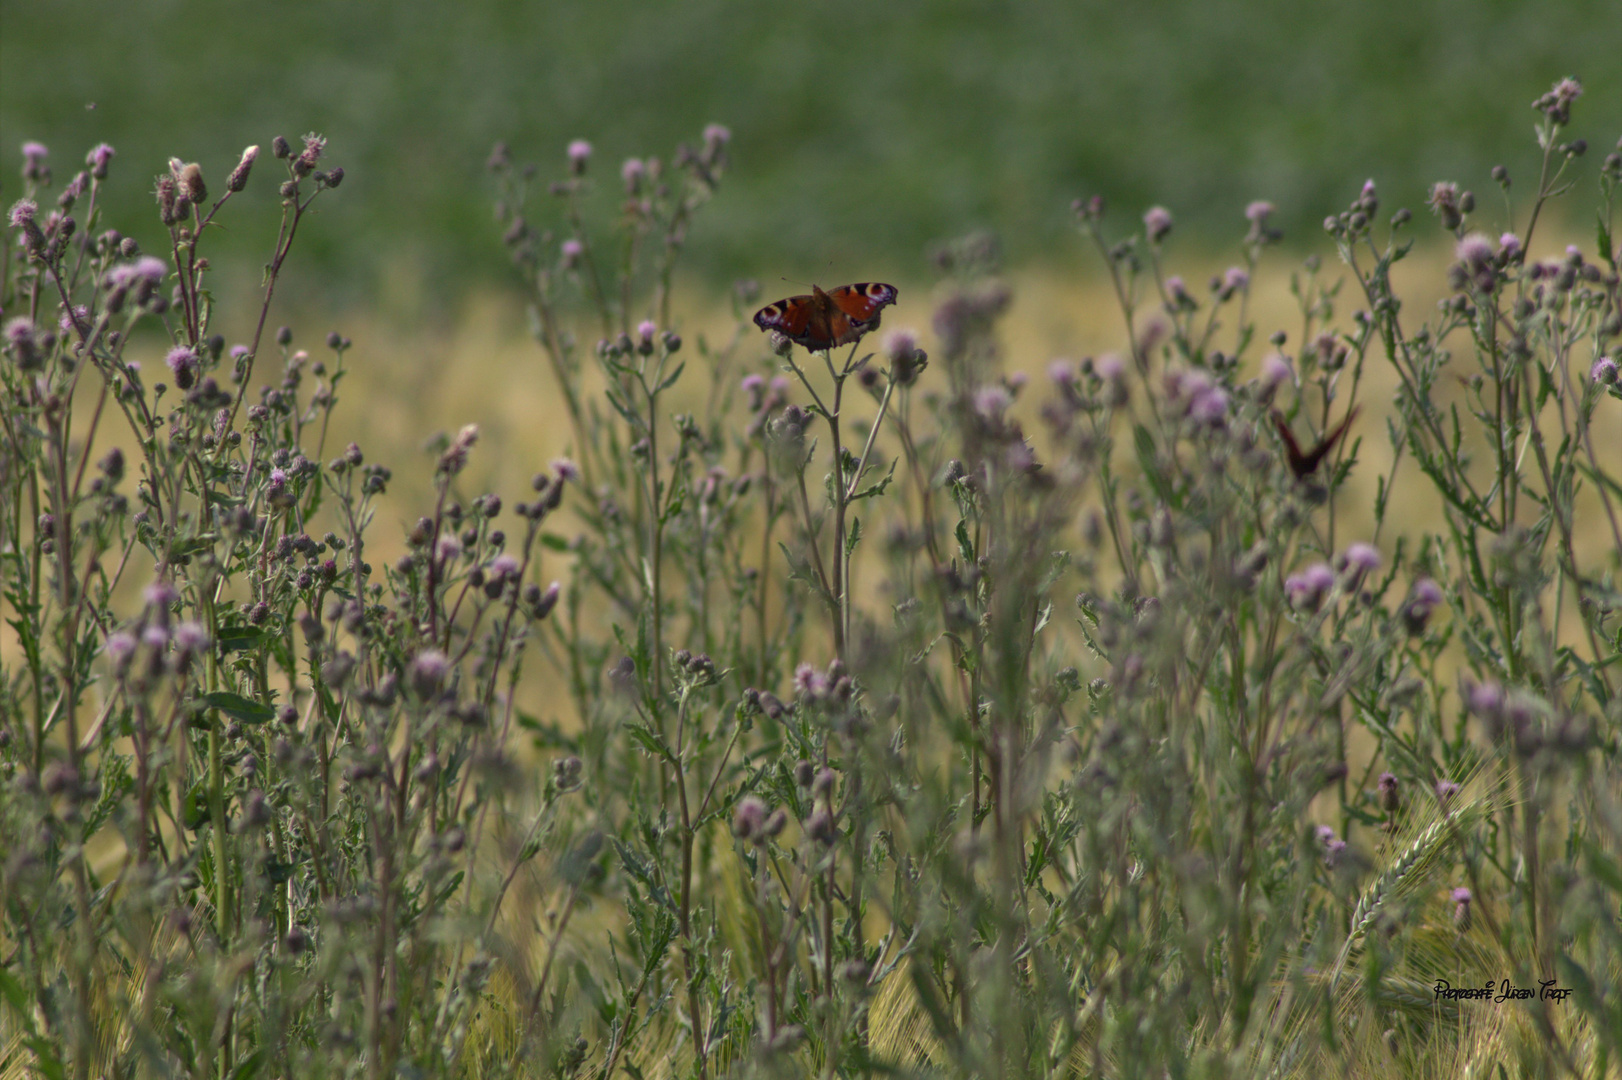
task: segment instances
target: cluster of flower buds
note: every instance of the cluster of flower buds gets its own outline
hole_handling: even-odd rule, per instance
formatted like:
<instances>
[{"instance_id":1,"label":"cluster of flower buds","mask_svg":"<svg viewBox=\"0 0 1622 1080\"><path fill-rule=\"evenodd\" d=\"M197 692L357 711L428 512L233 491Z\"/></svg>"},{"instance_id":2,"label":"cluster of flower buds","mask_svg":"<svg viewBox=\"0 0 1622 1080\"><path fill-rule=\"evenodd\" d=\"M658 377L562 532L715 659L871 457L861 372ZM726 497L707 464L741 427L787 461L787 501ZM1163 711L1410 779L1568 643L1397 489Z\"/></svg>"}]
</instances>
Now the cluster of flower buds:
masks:
<instances>
[{"instance_id":1,"label":"cluster of flower buds","mask_svg":"<svg viewBox=\"0 0 1622 1080\"><path fill-rule=\"evenodd\" d=\"M733 823L733 833L738 839L762 846L782 833L788 821L788 813L781 807L768 812L766 804L757 796L747 795L740 799L734 808Z\"/></svg>"}]
</instances>

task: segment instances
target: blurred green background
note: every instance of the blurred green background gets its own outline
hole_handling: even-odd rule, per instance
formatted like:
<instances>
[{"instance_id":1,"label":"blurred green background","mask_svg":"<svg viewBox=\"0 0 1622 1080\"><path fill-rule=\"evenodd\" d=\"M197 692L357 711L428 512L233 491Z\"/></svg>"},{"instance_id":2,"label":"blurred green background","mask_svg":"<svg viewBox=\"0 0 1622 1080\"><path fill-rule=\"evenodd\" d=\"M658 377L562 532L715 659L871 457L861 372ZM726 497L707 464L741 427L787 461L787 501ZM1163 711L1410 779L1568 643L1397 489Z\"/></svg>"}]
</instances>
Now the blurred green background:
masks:
<instances>
[{"instance_id":1,"label":"blurred green background","mask_svg":"<svg viewBox=\"0 0 1622 1080\"><path fill-rule=\"evenodd\" d=\"M1247 199L1272 199L1290 236L1319 243L1318 222L1350 199L1365 176L1379 178L1386 205L1421 208L1427 183L1445 177L1484 191L1489 167L1503 160L1530 187L1532 100L1564 74L1585 80L1572 131L1594 143L1587 176L1622 131L1622 11L1616 0L1380 0L1343 4L1239 0L1113 3L816 0L791 5L732 0L545 2L244 2L232 0L0 0L0 197L15 198L21 141L46 141L60 183L101 139L116 146L111 224L156 243L150 181L171 155L201 162L217 189L244 145L317 130L331 139L329 163L346 167L346 183L299 244L299 276L335 302L374 302L382 283L429 310L452 307L472 289L511 280L491 216L492 185L483 167L493 142L508 140L516 160L540 162L543 178L562 174L567 142L590 138L603 207L613 206L623 156L670 153L715 121L733 130L732 165L718 205L693 232L688 266L710 275L824 280L921 272L930 243L981 226L997 230L1014 260L1065 266L1080 258L1068 218L1071 198L1100 191L1132 218L1153 202L1173 208L1181 231L1231 244ZM261 161L252 213L236 210L214 252L255 274L275 224L274 165Z\"/></svg>"}]
</instances>

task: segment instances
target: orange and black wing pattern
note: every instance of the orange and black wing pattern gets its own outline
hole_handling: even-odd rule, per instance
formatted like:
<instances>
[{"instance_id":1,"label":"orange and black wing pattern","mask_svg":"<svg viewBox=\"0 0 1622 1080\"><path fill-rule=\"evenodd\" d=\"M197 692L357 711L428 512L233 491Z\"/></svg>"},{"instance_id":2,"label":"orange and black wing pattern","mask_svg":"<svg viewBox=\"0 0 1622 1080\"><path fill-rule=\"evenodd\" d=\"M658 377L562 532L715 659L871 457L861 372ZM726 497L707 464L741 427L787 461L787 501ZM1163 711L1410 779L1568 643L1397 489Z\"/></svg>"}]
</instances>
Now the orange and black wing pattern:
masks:
<instances>
[{"instance_id":1,"label":"orange and black wing pattern","mask_svg":"<svg viewBox=\"0 0 1622 1080\"><path fill-rule=\"evenodd\" d=\"M899 292L894 286L882 283L867 282L842 286L827 292L814 285L812 294L790 297L765 306L756 313L753 322L764 331L778 331L791 341L815 352L854 342L878 325L881 309L896 301Z\"/></svg>"}]
</instances>

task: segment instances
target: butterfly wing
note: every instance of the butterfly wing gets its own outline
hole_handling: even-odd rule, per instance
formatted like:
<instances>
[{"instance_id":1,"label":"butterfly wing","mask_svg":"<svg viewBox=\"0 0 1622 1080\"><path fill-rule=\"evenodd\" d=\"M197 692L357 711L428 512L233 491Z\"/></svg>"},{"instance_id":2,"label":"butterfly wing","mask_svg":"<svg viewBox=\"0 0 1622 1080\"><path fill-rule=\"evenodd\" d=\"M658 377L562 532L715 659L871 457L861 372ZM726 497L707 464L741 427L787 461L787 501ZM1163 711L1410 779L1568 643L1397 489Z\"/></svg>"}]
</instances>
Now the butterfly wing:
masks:
<instances>
[{"instance_id":1,"label":"butterfly wing","mask_svg":"<svg viewBox=\"0 0 1622 1080\"><path fill-rule=\"evenodd\" d=\"M1292 473L1299 479L1305 476L1309 470L1306 465L1305 458L1284 416L1276 408L1271 414L1274 424L1285 446L1287 461Z\"/></svg>"},{"instance_id":2,"label":"butterfly wing","mask_svg":"<svg viewBox=\"0 0 1622 1080\"><path fill-rule=\"evenodd\" d=\"M1285 445L1289 467L1298 480L1303 480L1312 474L1348 429L1360 408L1355 405L1337 427L1326 434L1316 445L1305 451L1300 448L1284 417L1275 409L1272 414L1275 425Z\"/></svg>"},{"instance_id":3,"label":"butterfly wing","mask_svg":"<svg viewBox=\"0 0 1622 1080\"><path fill-rule=\"evenodd\" d=\"M830 317L832 328L837 331L834 344L850 344L879 325L881 309L897 301L898 291L892 284L866 282L842 286L826 294L836 310Z\"/></svg>"},{"instance_id":4,"label":"butterfly wing","mask_svg":"<svg viewBox=\"0 0 1622 1080\"><path fill-rule=\"evenodd\" d=\"M792 341L812 351L822 351L858 340L865 333L878 325L880 309L896 301L898 290L888 284L868 282L843 286L826 292L815 286L813 294L791 297L763 307L754 315L754 322L763 330L776 330Z\"/></svg>"},{"instance_id":5,"label":"butterfly wing","mask_svg":"<svg viewBox=\"0 0 1622 1080\"><path fill-rule=\"evenodd\" d=\"M1335 445L1345 434L1359 410L1359 406L1353 406L1338 426L1323 437L1316 447L1306 455L1306 469L1308 473L1314 471Z\"/></svg>"},{"instance_id":6,"label":"butterfly wing","mask_svg":"<svg viewBox=\"0 0 1622 1080\"><path fill-rule=\"evenodd\" d=\"M813 316L817 313L816 297L810 295L799 295L774 302L758 310L752 319L762 331L777 331L797 343L810 347L806 340L811 336Z\"/></svg>"}]
</instances>

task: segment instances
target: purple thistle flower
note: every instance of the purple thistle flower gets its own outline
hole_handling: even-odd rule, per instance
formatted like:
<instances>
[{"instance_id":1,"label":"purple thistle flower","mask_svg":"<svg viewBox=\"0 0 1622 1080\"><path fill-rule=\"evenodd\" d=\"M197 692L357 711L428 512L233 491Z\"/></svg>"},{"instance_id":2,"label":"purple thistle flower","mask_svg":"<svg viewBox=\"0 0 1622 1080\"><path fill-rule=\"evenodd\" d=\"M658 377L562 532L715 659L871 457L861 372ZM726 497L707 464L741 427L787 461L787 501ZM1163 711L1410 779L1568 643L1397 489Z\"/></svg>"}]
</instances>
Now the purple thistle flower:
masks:
<instances>
[{"instance_id":1,"label":"purple thistle flower","mask_svg":"<svg viewBox=\"0 0 1622 1080\"><path fill-rule=\"evenodd\" d=\"M136 638L127 631L118 631L108 637L105 648L106 654L120 673L126 670L132 656L138 645Z\"/></svg>"},{"instance_id":2,"label":"purple thistle flower","mask_svg":"<svg viewBox=\"0 0 1622 1080\"><path fill-rule=\"evenodd\" d=\"M563 241L560 246L561 261L564 269L572 269L576 267L583 253L583 244L577 239L571 238Z\"/></svg>"},{"instance_id":3,"label":"purple thistle flower","mask_svg":"<svg viewBox=\"0 0 1622 1080\"><path fill-rule=\"evenodd\" d=\"M184 346L177 346L169 351L165 362L173 374L177 388L184 391L190 389L194 382L194 378L199 364L199 356L189 348Z\"/></svg>"},{"instance_id":4,"label":"purple thistle flower","mask_svg":"<svg viewBox=\"0 0 1622 1080\"><path fill-rule=\"evenodd\" d=\"M468 424L461 429L451 444L442 455L439 464L439 470L452 475L460 472L465 466L472 448L478 440L480 432L477 424Z\"/></svg>"},{"instance_id":5,"label":"purple thistle flower","mask_svg":"<svg viewBox=\"0 0 1622 1080\"><path fill-rule=\"evenodd\" d=\"M1451 801L1457 794L1459 790L1459 784L1445 778L1436 781L1434 790L1438 801L1445 810Z\"/></svg>"},{"instance_id":6,"label":"purple thistle flower","mask_svg":"<svg viewBox=\"0 0 1622 1080\"><path fill-rule=\"evenodd\" d=\"M143 591L143 598L145 603L156 610L164 612L180 597L178 593L167 581L157 580L150 585Z\"/></svg>"},{"instance_id":7,"label":"purple thistle flower","mask_svg":"<svg viewBox=\"0 0 1622 1080\"><path fill-rule=\"evenodd\" d=\"M1342 556L1349 583L1353 588L1366 575L1378 569L1383 561L1377 548L1365 542L1354 542L1347 547Z\"/></svg>"},{"instance_id":8,"label":"purple thistle flower","mask_svg":"<svg viewBox=\"0 0 1622 1080\"><path fill-rule=\"evenodd\" d=\"M1256 226L1262 226L1275 211L1275 205L1265 200L1256 200L1248 204L1245 211L1245 217Z\"/></svg>"},{"instance_id":9,"label":"purple thistle flower","mask_svg":"<svg viewBox=\"0 0 1622 1080\"><path fill-rule=\"evenodd\" d=\"M564 456L550 460L549 468L556 475L560 482L577 483L581 480L581 472L579 466L571 459Z\"/></svg>"},{"instance_id":10,"label":"purple thistle flower","mask_svg":"<svg viewBox=\"0 0 1622 1080\"><path fill-rule=\"evenodd\" d=\"M1074 385L1076 378L1076 373L1073 365L1070 361L1062 359L1055 359L1047 366L1047 373L1050 380L1058 387L1067 388Z\"/></svg>"},{"instance_id":11,"label":"purple thistle flower","mask_svg":"<svg viewBox=\"0 0 1622 1080\"><path fill-rule=\"evenodd\" d=\"M717 123L711 123L706 126L703 132L703 140L707 147L718 147L723 146L730 142L732 134L729 128Z\"/></svg>"},{"instance_id":12,"label":"purple thistle flower","mask_svg":"<svg viewBox=\"0 0 1622 1080\"><path fill-rule=\"evenodd\" d=\"M1457 242L1455 253L1460 262L1473 269L1479 268L1490 262L1494 254L1491 241L1487 236L1479 232L1471 232Z\"/></svg>"},{"instance_id":13,"label":"purple thistle flower","mask_svg":"<svg viewBox=\"0 0 1622 1080\"><path fill-rule=\"evenodd\" d=\"M1504 232L1499 239L1499 245L1502 253L1506 259L1512 260L1520 254L1523 247L1519 238L1514 232Z\"/></svg>"},{"instance_id":14,"label":"purple thistle flower","mask_svg":"<svg viewBox=\"0 0 1622 1080\"><path fill-rule=\"evenodd\" d=\"M1618 370L1616 362L1610 357L1601 355L1594 363L1591 368L1590 375L1591 381L1597 384L1609 385L1616 384L1618 377Z\"/></svg>"},{"instance_id":15,"label":"purple thistle flower","mask_svg":"<svg viewBox=\"0 0 1622 1080\"><path fill-rule=\"evenodd\" d=\"M302 140L304 147L298 160L300 165L305 167L306 171L312 169L324 153L327 142L326 138L313 132L303 136Z\"/></svg>"},{"instance_id":16,"label":"purple thistle flower","mask_svg":"<svg viewBox=\"0 0 1622 1080\"><path fill-rule=\"evenodd\" d=\"M740 800L735 808L733 820L733 832L740 840L749 840L756 837L761 833L766 818L766 807L763 801L757 797L750 795Z\"/></svg>"},{"instance_id":17,"label":"purple thistle flower","mask_svg":"<svg viewBox=\"0 0 1622 1080\"><path fill-rule=\"evenodd\" d=\"M31 199L20 199L11 206L8 217L10 227L26 229L29 225L34 225L38 210L38 204Z\"/></svg>"},{"instance_id":18,"label":"purple thistle flower","mask_svg":"<svg viewBox=\"0 0 1622 1080\"><path fill-rule=\"evenodd\" d=\"M1444 598L1440 588L1431 578L1420 578L1414 583L1412 595L1413 600L1418 603L1423 603L1433 607L1440 604Z\"/></svg>"},{"instance_id":19,"label":"purple thistle flower","mask_svg":"<svg viewBox=\"0 0 1622 1080\"><path fill-rule=\"evenodd\" d=\"M1322 602L1324 595L1334 586L1335 572L1325 563L1320 562L1311 565L1301 571L1286 578L1283 587L1293 607L1315 612Z\"/></svg>"},{"instance_id":20,"label":"purple thistle flower","mask_svg":"<svg viewBox=\"0 0 1622 1080\"><path fill-rule=\"evenodd\" d=\"M1147 236L1151 242L1158 243L1171 231L1173 224L1172 216L1168 210L1160 206L1154 206L1144 213L1143 218Z\"/></svg>"},{"instance_id":21,"label":"purple thistle flower","mask_svg":"<svg viewBox=\"0 0 1622 1080\"><path fill-rule=\"evenodd\" d=\"M421 651L413 660L408 671L408 678L413 689L421 697L426 697L436 692L450 671L451 665L447 655L436 648Z\"/></svg>"},{"instance_id":22,"label":"purple thistle flower","mask_svg":"<svg viewBox=\"0 0 1622 1080\"><path fill-rule=\"evenodd\" d=\"M1324 861L1329 868L1336 868L1343 860L1347 845L1346 841L1341 839L1332 839L1327 843Z\"/></svg>"},{"instance_id":23,"label":"purple thistle flower","mask_svg":"<svg viewBox=\"0 0 1622 1080\"><path fill-rule=\"evenodd\" d=\"M1282 353L1274 352L1264 357L1261 363L1261 377L1264 385L1271 388L1275 388L1288 381L1293 381L1293 369L1288 359Z\"/></svg>"},{"instance_id":24,"label":"purple thistle flower","mask_svg":"<svg viewBox=\"0 0 1622 1080\"><path fill-rule=\"evenodd\" d=\"M796 691L800 695L814 700L823 697L828 689L828 681L826 675L807 662L802 662L795 670L794 683Z\"/></svg>"},{"instance_id":25,"label":"purple thistle flower","mask_svg":"<svg viewBox=\"0 0 1622 1080\"><path fill-rule=\"evenodd\" d=\"M766 379L758 373L751 373L743 378L739 384L748 399L751 412L757 412L762 408L765 398Z\"/></svg>"},{"instance_id":26,"label":"purple thistle flower","mask_svg":"<svg viewBox=\"0 0 1622 1080\"><path fill-rule=\"evenodd\" d=\"M134 277L150 281L154 286L160 284L165 279L169 272L168 265L162 260L154 256L147 255L138 258L131 268Z\"/></svg>"},{"instance_id":27,"label":"purple thistle flower","mask_svg":"<svg viewBox=\"0 0 1622 1080\"><path fill-rule=\"evenodd\" d=\"M513 554L503 552L490 562L488 572L491 576L503 581L517 574L521 565L519 558Z\"/></svg>"},{"instance_id":28,"label":"purple thistle flower","mask_svg":"<svg viewBox=\"0 0 1622 1080\"><path fill-rule=\"evenodd\" d=\"M1582 93L1581 83L1576 79L1567 77L1556 83L1552 88L1533 103L1533 107L1542 112L1557 124L1566 124L1569 120L1571 106Z\"/></svg>"},{"instance_id":29,"label":"purple thistle flower","mask_svg":"<svg viewBox=\"0 0 1622 1080\"><path fill-rule=\"evenodd\" d=\"M918 352L918 341L916 333L912 329L895 329L887 334L883 342L883 354L892 362L911 360Z\"/></svg>"},{"instance_id":30,"label":"purple thistle flower","mask_svg":"<svg viewBox=\"0 0 1622 1080\"><path fill-rule=\"evenodd\" d=\"M1320 825L1316 831L1319 841L1326 845L1332 842L1336 837L1334 829L1327 825Z\"/></svg>"},{"instance_id":31,"label":"purple thistle flower","mask_svg":"<svg viewBox=\"0 0 1622 1080\"><path fill-rule=\"evenodd\" d=\"M646 167L643 161L637 158L627 158L621 166L621 175L627 194L634 196L638 194L646 177Z\"/></svg>"},{"instance_id":32,"label":"purple thistle flower","mask_svg":"<svg viewBox=\"0 0 1622 1080\"><path fill-rule=\"evenodd\" d=\"M85 164L89 166L93 177L97 179L102 179L106 177L109 165L116 152L112 146L104 142L96 146L87 154Z\"/></svg>"},{"instance_id":33,"label":"purple thistle flower","mask_svg":"<svg viewBox=\"0 0 1622 1080\"><path fill-rule=\"evenodd\" d=\"M1503 709L1505 698L1502 685L1493 679L1481 683L1465 682L1462 694L1467 711L1483 719L1495 719Z\"/></svg>"},{"instance_id":34,"label":"purple thistle flower","mask_svg":"<svg viewBox=\"0 0 1622 1080\"><path fill-rule=\"evenodd\" d=\"M571 172L575 175L583 175L587 162L594 151L591 143L583 139L575 139L568 144L567 153Z\"/></svg>"},{"instance_id":35,"label":"purple thistle flower","mask_svg":"<svg viewBox=\"0 0 1622 1080\"><path fill-rule=\"evenodd\" d=\"M1400 612L1410 633L1417 635L1423 631L1434 608L1443 602L1444 597L1440 588L1432 579L1422 577L1414 583L1407 601Z\"/></svg>"},{"instance_id":36,"label":"purple thistle flower","mask_svg":"<svg viewBox=\"0 0 1622 1080\"><path fill-rule=\"evenodd\" d=\"M6 345L12 353L19 367L23 370L33 370L43 365L43 359L40 353L36 328L28 316L17 316L5 324L4 335Z\"/></svg>"},{"instance_id":37,"label":"purple thistle flower","mask_svg":"<svg viewBox=\"0 0 1622 1080\"><path fill-rule=\"evenodd\" d=\"M1094 365L1094 371L1100 379L1106 382L1116 382L1124 376L1125 370L1125 362L1119 354L1111 352L1104 354L1098 358Z\"/></svg>"},{"instance_id":38,"label":"purple thistle flower","mask_svg":"<svg viewBox=\"0 0 1622 1080\"><path fill-rule=\"evenodd\" d=\"M173 632L173 639L176 649L174 660L174 670L179 671L184 670L194 655L208 646L209 640L207 632L199 622L187 621L177 625Z\"/></svg>"},{"instance_id":39,"label":"purple thistle flower","mask_svg":"<svg viewBox=\"0 0 1622 1080\"><path fill-rule=\"evenodd\" d=\"M1223 299L1230 297L1231 295L1248 287L1250 280L1249 272L1243 268L1235 266L1228 269L1223 276L1220 293Z\"/></svg>"},{"instance_id":40,"label":"purple thistle flower","mask_svg":"<svg viewBox=\"0 0 1622 1080\"><path fill-rule=\"evenodd\" d=\"M1228 394L1219 387L1210 387L1197 394L1190 403L1189 416L1198 423L1212 425L1219 423L1226 415L1229 403Z\"/></svg>"},{"instance_id":41,"label":"purple thistle flower","mask_svg":"<svg viewBox=\"0 0 1622 1080\"><path fill-rule=\"evenodd\" d=\"M85 305L75 305L70 308L64 308L58 324L60 329L65 333L71 333L77 330L88 330L89 324L89 308Z\"/></svg>"},{"instance_id":42,"label":"purple thistle flower","mask_svg":"<svg viewBox=\"0 0 1622 1080\"><path fill-rule=\"evenodd\" d=\"M1202 371L1176 368L1167 368L1162 377L1162 385L1168 400L1173 403L1187 403L1213 387L1212 379Z\"/></svg>"},{"instance_id":43,"label":"purple thistle flower","mask_svg":"<svg viewBox=\"0 0 1622 1080\"><path fill-rule=\"evenodd\" d=\"M1007 389L999 385L988 385L978 388L973 395L973 407L980 416L988 420L995 420L1013 401Z\"/></svg>"}]
</instances>

